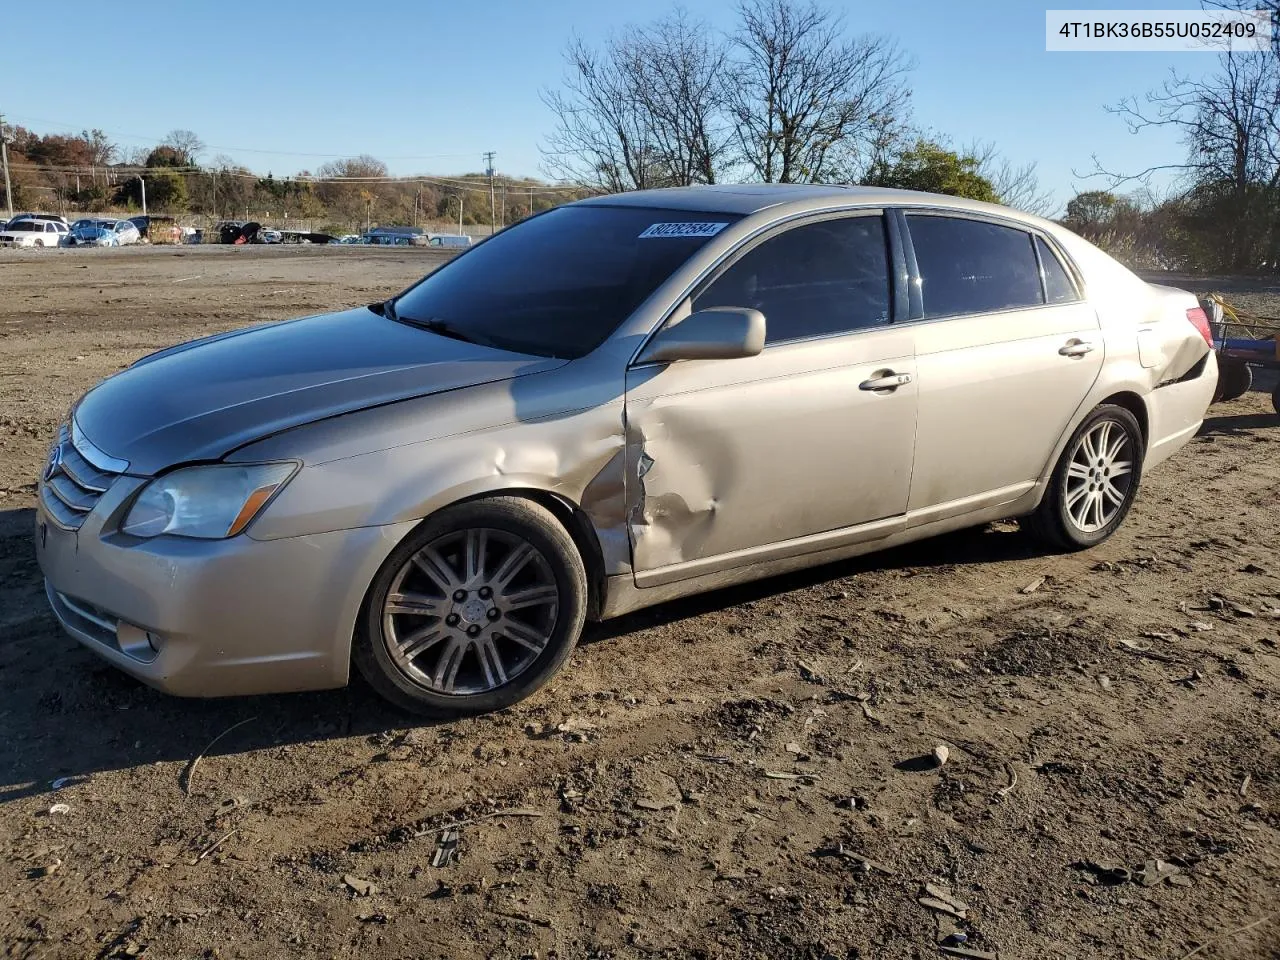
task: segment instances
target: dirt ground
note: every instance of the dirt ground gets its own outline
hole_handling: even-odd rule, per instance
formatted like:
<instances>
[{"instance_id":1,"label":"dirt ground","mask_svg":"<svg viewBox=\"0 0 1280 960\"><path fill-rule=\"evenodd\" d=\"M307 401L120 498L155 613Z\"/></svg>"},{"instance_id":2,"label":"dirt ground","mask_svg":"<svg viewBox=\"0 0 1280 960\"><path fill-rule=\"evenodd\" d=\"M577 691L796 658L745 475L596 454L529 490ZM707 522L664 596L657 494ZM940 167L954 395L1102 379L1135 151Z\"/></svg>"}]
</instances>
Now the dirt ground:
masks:
<instances>
[{"instance_id":1,"label":"dirt ground","mask_svg":"<svg viewBox=\"0 0 1280 960\"><path fill-rule=\"evenodd\" d=\"M1042 554L1008 523L659 608L594 628L551 688L502 715L424 726L382 705L362 683L334 692L209 702L172 699L127 679L62 634L46 610L31 542L35 479L56 423L79 393L147 351L214 330L371 301L398 290L439 261L418 250L193 248L0 253L0 956L9 958L206 957L616 957L909 958L938 956L945 941L978 958L1280 958L1280 421L1262 392L1213 409L1199 437L1149 478L1124 530L1102 547L1069 557ZM1251 306L1280 316L1280 291L1253 286Z\"/></svg>"}]
</instances>

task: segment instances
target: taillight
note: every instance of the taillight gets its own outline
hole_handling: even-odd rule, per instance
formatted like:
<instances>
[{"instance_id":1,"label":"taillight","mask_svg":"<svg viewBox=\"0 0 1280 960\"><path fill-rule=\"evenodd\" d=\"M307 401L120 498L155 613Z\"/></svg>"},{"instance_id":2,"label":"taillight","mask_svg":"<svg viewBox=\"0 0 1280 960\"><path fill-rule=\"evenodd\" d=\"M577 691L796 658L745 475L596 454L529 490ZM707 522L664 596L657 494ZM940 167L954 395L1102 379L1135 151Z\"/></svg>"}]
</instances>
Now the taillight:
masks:
<instances>
[{"instance_id":1,"label":"taillight","mask_svg":"<svg viewBox=\"0 0 1280 960\"><path fill-rule=\"evenodd\" d=\"M1213 333L1206 312L1200 307L1187 309L1186 314L1187 319L1197 330L1202 336L1211 348L1214 346L1213 339Z\"/></svg>"}]
</instances>

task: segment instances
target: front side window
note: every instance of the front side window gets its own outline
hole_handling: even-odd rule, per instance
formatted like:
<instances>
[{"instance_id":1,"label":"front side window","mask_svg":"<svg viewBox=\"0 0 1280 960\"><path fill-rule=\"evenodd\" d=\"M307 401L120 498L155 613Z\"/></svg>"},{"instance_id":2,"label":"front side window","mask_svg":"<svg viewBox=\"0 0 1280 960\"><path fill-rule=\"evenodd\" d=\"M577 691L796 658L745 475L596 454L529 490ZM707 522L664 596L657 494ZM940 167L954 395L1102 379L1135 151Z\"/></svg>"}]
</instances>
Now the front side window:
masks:
<instances>
[{"instance_id":1,"label":"front side window","mask_svg":"<svg viewBox=\"0 0 1280 960\"><path fill-rule=\"evenodd\" d=\"M734 215L625 206L577 205L558 208L510 227L437 270L392 303L396 319L448 331L448 335L535 355L569 358L583 356L599 345L688 258L738 217Z\"/></svg>"},{"instance_id":2,"label":"front side window","mask_svg":"<svg viewBox=\"0 0 1280 960\"><path fill-rule=\"evenodd\" d=\"M1031 235L1018 229L977 220L933 215L907 215L907 221L921 280L924 318L933 318L983 313L1041 305L1045 302Z\"/></svg>"},{"instance_id":3,"label":"front side window","mask_svg":"<svg viewBox=\"0 0 1280 960\"><path fill-rule=\"evenodd\" d=\"M882 216L857 216L800 225L769 239L747 252L694 298L693 310L729 306L757 308L766 318L766 343L842 333L889 323L890 313L890 277L884 224Z\"/></svg>"}]
</instances>

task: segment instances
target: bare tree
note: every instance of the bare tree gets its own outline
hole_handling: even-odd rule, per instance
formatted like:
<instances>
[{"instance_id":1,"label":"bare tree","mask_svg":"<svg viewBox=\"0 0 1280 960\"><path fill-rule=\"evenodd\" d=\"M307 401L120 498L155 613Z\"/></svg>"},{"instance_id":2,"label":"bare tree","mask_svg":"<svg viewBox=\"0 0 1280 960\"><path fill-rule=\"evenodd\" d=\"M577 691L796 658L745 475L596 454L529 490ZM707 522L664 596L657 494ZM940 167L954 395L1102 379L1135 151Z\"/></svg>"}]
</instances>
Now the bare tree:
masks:
<instances>
[{"instance_id":1,"label":"bare tree","mask_svg":"<svg viewBox=\"0 0 1280 960\"><path fill-rule=\"evenodd\" d=\"M1095 159L1094 175L1104 175L1113 186L1132 182L1147 183L1156 172L1173 173L1184 192L1179 205L1191 260L1212 269L1254 268L1260 262L1274 263L1280 256L1280 58L1270 51L1221 55L1217 71L1199 80L1174 72L1159 89L1127 99L1108 109L1123 119L1134 133L1153 127L1178 130L1186 148L1185 159L1130 173L1108 171Z\"/></svg>"},{"instance_id":2,"label":"bare tree","mask_svg":"<svg viewBox=\"0 0 1280 960\"><path fill-rule=\"evenodd\" d=\"M1280 0L1202 0L1202 6L1227 10L1244 11L1248 12L1261 11L1268 13L1272 25L1271 40L1271 51L1280 58Z\"/></svg>"},{"instance_id":3,"label":"bare tree","mask_svg":"<svg viewBox=\"0 0 1280 960\"><path fill-rule=\"evenodd\" d=\"M723 114L724 85L722 81L727 55L726 45L711 34L705 22L691 21L683 10L678 11L651 25L630 31L622 48L630 59L629 70L634 91L647 131L646 142L655 153L661 176L670 184L680 186L716 182L730 142Z\"/></svg>"},{"instance_id":4,"label":"bare tree","mask_svg":"<svg viewBox=\"0 0 1280 960\"><path fill-rule=\"evenodd\" d=\"M714 182L727 144L723 130L720 76L725 62L725 45L713 37L706 25L679 11L647 27L629 27L596 50L577 38L565 48L566 76L562 89L543 91L542 99L556 117L556 129L543 150L545 167L554 177L595 186L609 192L664 186Z\"/></svg>"},{"instance_id":5,"label":"bare tree","mask_svg":"<svg viewBox=\"0 0 1280 960\"><path fill-rule=\"evenodd\" d=\"M994 143L976 141L965 148L965 154L977 160L977 173L990 181L1001 204L1038 216L1049 217L1056 213L1060 206L1055 200L1051 192L1041 186L1035 161L1018 165L1001 154Z\"/></svg>"},{"instance_id":6,"label":"bare tree","mask_svg":"<svg viewBox=\"0 0 1280 960\"><path fill-rule=\"evenodd\" d=\"M96 184L99 172L104 170L116 157L118 153L118 147L110 141L105 132L99 129L82 131L81 138L85 143L90 164L92 180Z\"/></svg>"},{"instance_id":7,"label":"bare tree","mask_svg":"<svg viewBox=\"0 0 1280 960\"><path fill-rule=\"evenodd\" d=\"M183 166L194 166L197 162L199 155L205 150L205 145L198 135L192 131L183 129L174 129L167 135L163 143L174 148L181 156L183 160Z\"/></svg>"},{"instance_id":8,"label":"bare tree","mask_svg":"<svg viewBox=\"0 0 1280 960\"><path fill-rule=\"evenodd\" d=\"M144 166L147 157L150 153L152 148L144 146L121 147L118 154L120 162L128 166Z\"/></svg>"},{"instance_id":9,"label":"bare tree","mask_svg":"<svg viewBox=\"0 0 1280 960\"><path fill-rule=\"evenodd\" d=\"M755 178L769 182L811 182L834 178L849 167L850 158L870 149L907 107L910 95L904 79L912 64L892 40L868 35L846 38L841 18L811 2L802 4L796 0L745 0L740 7L741 26L734 38L734 67L727 74L726 94L740 158Z\"/></svg>"},{"instance_id":10,"label":"bare tree","mask_svg":"<svg viewBox=\"0 0 1280 960\"><path fill-rule=\"evenodd\" d=\"M576 37L567 46L564 55L567 71L562 90L543 90L541 99L556 117L556 128L543 151L545 169L554 177L594 186L610 193L656 186L660 174L649 132L645 109L638 99L632 66L636 56L628 50L626 39L612 38L598 52Z\"/></svg>"},{"instance_id":11,"label":"bare tree","mask_svg":"<svg viewBox=\"0 0 1280 960\"><path fill-rule=\"evenodd\" d=\"M1097 166L1096 171L1117 182L1148 179L1155 172L1168 171L1184 175L1192 182L1230 182L1241 188L1259 181L1274 186L1280 183L1280 60L1267 54L1238 54L1222 55L1219 71L1199 80L1174 72L1161 88L1123 100L1107 110L1123 119L1133 134L1149 128L1173 128L1179 131L1188 151L1185 161L1154 165L1135 173L1121 174Z\"/></svg>"}]
</instances>

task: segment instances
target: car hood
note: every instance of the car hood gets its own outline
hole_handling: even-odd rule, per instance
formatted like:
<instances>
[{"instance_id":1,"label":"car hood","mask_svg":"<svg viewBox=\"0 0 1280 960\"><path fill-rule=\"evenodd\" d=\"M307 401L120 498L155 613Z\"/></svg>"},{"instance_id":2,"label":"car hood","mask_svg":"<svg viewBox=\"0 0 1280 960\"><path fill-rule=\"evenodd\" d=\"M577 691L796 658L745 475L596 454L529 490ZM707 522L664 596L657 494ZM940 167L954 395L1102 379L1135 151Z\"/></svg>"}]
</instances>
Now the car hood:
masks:
<instances>
[{"instance_id":1,"label":"car hood","mask_svg":"<svg viewBox=\"0 0 1280 960\"><path fill-rule=\"evenodd\" d=\"M205 338L152 354L95 387L76 406L74 417L83 434L102 451L129 462L128 473L149 475L179 463L214 460L245 444L291 428L368 407L549 370L567 361L524 355L452 339L384 318L365 307L343 312L259 326Z\"/></svg>"}]
</instances>

